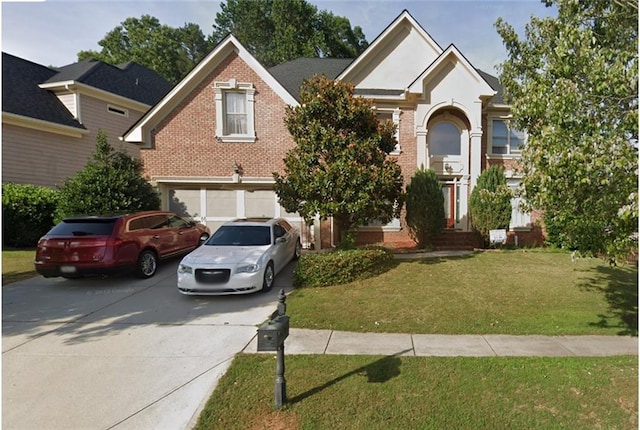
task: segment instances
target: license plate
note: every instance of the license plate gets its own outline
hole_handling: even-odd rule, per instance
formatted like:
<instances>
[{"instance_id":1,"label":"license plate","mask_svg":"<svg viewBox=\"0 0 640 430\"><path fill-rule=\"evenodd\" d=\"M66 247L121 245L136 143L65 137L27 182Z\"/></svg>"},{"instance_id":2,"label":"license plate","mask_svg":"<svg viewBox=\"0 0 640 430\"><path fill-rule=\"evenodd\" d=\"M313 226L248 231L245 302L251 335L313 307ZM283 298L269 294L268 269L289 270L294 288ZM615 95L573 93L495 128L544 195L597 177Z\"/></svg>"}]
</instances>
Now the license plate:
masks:
<instances>
[{"instance_id":1,"label":"license plate","mask_svg":"<svg viewBox=\"0 0 640 430\"><path fill-rule=\"evenodd\" d=\"M61 266L60 268L60 272L63 273L68 274L75 273L76 271L76 267L74 266Z\"/></svg>"}]
</instances>

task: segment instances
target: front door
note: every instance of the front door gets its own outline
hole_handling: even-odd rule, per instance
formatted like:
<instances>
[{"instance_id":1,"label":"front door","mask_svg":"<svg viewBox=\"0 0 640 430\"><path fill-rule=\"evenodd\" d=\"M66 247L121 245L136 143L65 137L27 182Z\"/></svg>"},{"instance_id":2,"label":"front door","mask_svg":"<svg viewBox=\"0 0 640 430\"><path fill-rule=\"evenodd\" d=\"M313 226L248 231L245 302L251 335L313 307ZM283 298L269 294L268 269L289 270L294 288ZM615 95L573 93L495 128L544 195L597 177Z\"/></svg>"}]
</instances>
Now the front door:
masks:
<instances>
[{"instance_id":1,"label":"front door","mask_svg":"<svg viewBox=\"0 0 640 430\"><path fill-rule=\"evenodd\" d=\"M453 184L445 184L442 188L443 195L444 199L445 227L446 228L451 229L455 228L455 216L454 211L455 193L455 188Z\"/></svg>"}]
</instances>

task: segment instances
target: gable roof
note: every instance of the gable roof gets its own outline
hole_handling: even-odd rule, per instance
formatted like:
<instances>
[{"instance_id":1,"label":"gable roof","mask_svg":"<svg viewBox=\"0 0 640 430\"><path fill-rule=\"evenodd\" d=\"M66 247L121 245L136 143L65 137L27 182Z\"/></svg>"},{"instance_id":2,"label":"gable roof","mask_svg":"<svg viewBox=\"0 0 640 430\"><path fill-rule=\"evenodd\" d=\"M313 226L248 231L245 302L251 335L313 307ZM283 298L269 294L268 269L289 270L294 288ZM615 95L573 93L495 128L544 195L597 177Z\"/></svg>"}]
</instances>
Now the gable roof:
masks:
<instances>
[{"instance_id":1,"label":"gable roof","mask_svg":"<svg viewBox=\"0 0 640 430\"><path fill-rule=\"evenodd\" d=\"M140 143L144 141L150 128L160 121L204 79L216 67L231 54L235 53L286 103L290 105L298 105L297 101L290 92L253 57L232 34L229 34L175 86L136 123L121 136L124 141Z\"/></svg>"},{"instance_id":2,"label":"gable roof","mask_svg":"<svg viewBox=\"0 0 640 430\"><path fill-rule=\"evenodd\" d=\"M294 96L299 103L300 99L300 89L305 79L311 78L315 75L324 75L330 79L335 79L354 59L326 58L300 58L285 63L274 66L268 70L288 92Z\"/></svg>"},{"instance_id":3,"label":"gable roof","mask_svg":"<svg viewBox=\"0 0 640 430\"><path fill-rule=\"evenodd\" d=\"M422 93L424 81L436 74L440 67L442 65L446 62L448 58L454 58L457 64L461 64L464 69L476 82L480 91L483 91L483 95L490 96L494 96L496 92L488 83L484 77L478 73L478 70L474 68L468 60L460 52L452 43L448 48L415 79L407 88L408 91L414 93Z\"/></svg>"},{"instance_id":4,"label":"gable roof","mask_svg":"<svg viewBox=\"0 0 640 430\"><path fill-rule=\"evenodd\" d=\"M79 83L149 105L153 105L163 97L171 88L171 84L154 71L133 62L129 62L118 66L114 66L97 60L90 59L81 61L59 68L58 73L41 83L46 88L53 88L58 84L72 82Z\"/></svg>"},{"instance_id":5,"label":"gable roof","mask_svg":"<svg viewBox=\"0 0 640 430\"><path fill-rule=\"evenodd\" d=\"M76 120L71 113L53 93L38 86L57 74L57 71L3 52L2 57L2 111L13 114L84 130L86 128Z\"/></svg>"},{"instance_id":6,"label":"gable roof","mask_svg":"<svg viewBox=\"0 0 640 430\"><path fill-rule=\"evenodd\" d=\"M338 79L349 81L361 88L372 88L392 90L403 90L423 69L443 52L440 46L412 16L405 8L396 18L338 77ZM395 72L391 78L384 71L380 71L379 66L383 63L395 68ZM394 67L398 64L405 64L402 68Z\"/></svg>"},{"instance_id":7,"label":"gable roof","mask_svg":"<svg viewBox=\"0 0 640 430\"><path fill-rule=\"evenodd\" d=\"M83 130L87 130L63 104L53 90L73 84L80 84L97 89L146 105L153 105L170 90L170 84L156 72L132 62L117 66L94 60L85 60L56 69L51 68L2 52L2 112Z\"/></svg>"}]
</instances>

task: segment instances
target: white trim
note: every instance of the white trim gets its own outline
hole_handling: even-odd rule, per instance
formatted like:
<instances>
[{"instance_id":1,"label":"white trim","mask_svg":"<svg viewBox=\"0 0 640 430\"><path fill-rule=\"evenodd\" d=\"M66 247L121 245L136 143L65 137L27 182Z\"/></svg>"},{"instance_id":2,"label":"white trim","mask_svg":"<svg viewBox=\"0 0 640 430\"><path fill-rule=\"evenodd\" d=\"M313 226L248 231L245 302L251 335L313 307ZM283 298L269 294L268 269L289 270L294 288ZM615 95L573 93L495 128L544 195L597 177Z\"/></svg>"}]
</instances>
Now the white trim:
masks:
<instances>
[{"instance_id":1,"label":"white trim","mask_svg":"<svg viewBox=\"0 0 640 430\"><path fill-rule=\"evenodd\" d=\"M137 110L143 112L149 109L150 105L122 96L103 90L78 82L71 80L69 81L57 82L44 84L40 84L39 87L53 92L54 93L67 93L71 92L76 94L89 96L118 105L122 105L129 109Z\"/></svg>"},{"instance_id":2,"label":"white trim","mask_svg":"<svg viewBox=\"0 0 640 430\"><path fill-rule=\"evenodd\" d=\"M462 65L481 88L477 89L481 96L488 96L492 97L497 94L482 77L477 71L458 50L452 43L420 76L419 76L412 82L406 90L411 93L418 94L423 94L424 90L424 81L432 74L436 73L440 65L444 63L449 56L453 56L455 58L456 62Z\"/></svg>"},{"instance_id":3,"label":"white trim","mask_svg":"<svg viewBox=\"0 0 640 430\"><path fill-rule=\"evenodd\" d=\"M366 50L362 53L335 79L343 81L350 79L345 79L355 70L359 69L361 65L365 65L370 61L369 57L376 55L374 52L378 50L378 46L386 42L387 36L396 30L404 21L408 22L410 26L414 28L433 50L438 53L442 53L442 48L438 45L420 25L419 23L415 21L411 15L405 10L374 40L372 44L368 46ZM375 97L378 98L398 98L391 96L384 96L382 97Z\"/></svg>"},{"instance_id":4,"label":"white trim","mask_svg":"<svg viewBox=\"0 0 640 430\"><path fill-rule=\"evenodd\" d=\"M161 100L152 108L133 126L122 136L123 141L150 144L150 130L167 116L173 109L178 104L227 57L234 52L288 105L295 106L299 104L296 100L242 45L233 35L229 35L213 49L210 54L206 57Z\"/></svg>"},{"instance_id":5,"label":"white trim","mask_svg":"<svg viewBox=\"0 0 640 430\"><path fill-rule=\"evenodd\" d=\"M216 114L216 137L219 141L226 142L255 142L256 138L255 127L255 104L254 102L255 88L252 83L247 83L239 82L235 79L231 79L225 82L218 81L214 82L213 89L215 94ZM245 94L246 106L247 134L226 134L224 129L226 109L224 98L224 92L233 90Z\"/></svg>"},{"instance_id":6,"label":"white trim","mask_svg":"<svg viewBox=\"0 0 640 430\"><path fill-rule=\"evenodd\" d=\"M57 124L51 122L33 118L6 112L2 112L2 123L4 124L17 126L37 130L44 132L62 135L72 137L81 138L89 133L89 131L85 129L81 129L69 126Z\"/></svg>"}]
</instances>

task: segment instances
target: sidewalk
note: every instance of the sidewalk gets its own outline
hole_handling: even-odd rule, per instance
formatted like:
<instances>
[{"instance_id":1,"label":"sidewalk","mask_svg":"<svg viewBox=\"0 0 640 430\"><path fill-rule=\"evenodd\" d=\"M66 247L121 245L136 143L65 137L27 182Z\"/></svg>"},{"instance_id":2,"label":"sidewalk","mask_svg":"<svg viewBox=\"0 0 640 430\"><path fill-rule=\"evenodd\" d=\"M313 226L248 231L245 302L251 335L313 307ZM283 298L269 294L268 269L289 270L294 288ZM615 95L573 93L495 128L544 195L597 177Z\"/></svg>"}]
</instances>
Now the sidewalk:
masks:
<instances>
[{"instance_id":1,"label":"sidewalk","mask_svg":"<svg viewBox=\"0 0 640 430\"><path fill-rule=\"evenodd\" d=\"M361 333L320 330L298 329L292 328L285 342L285 354L292 354L382 355L423 356L459 356L476 357L499 356L530 356L553 357L638 355L638 338L626 336L542 336L538 335L524 336L500 335L452 335ZM242 352L257 353L257 339L256 335Z\"/></svg>"}]
</instances>

